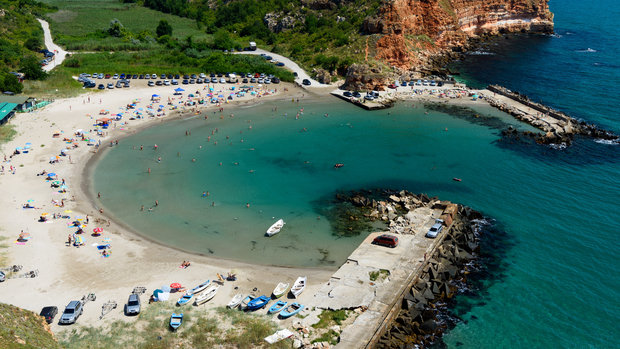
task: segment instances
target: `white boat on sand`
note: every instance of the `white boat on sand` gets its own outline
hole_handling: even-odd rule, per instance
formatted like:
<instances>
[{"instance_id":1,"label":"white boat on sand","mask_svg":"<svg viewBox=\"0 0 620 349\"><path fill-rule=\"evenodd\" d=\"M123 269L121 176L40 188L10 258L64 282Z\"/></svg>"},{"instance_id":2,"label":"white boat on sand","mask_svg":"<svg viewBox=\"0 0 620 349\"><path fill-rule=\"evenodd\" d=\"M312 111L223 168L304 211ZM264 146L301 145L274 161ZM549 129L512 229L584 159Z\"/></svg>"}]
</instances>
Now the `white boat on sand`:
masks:
<instances>
[{"instance_id":1,"label":"white boat on sand","mask_svg":"<svg viewBox=\"0 0 620 349\"><path fill-rule=\"evenodd\" d=\"M285 294L288 289L290 285L290 283L286 283L280 282L276 287L273 292L273 296L276 298L278 298Z\"/></svg>"},{"instance_id":2,"label":"white boat on sand","mask_svg":"<svg viewBox=\"0 0 620 349\"><path fill-rule=\"evenodd\" d=\"M243 299L243 295L239 293L240 294L236 294L227 305L227 309L228 308L232 309L237 307L242 301Z\"/></svg>"},{"instance_id":3,"label":"white boat on sand","mask_svg":"<svg viewBox=\"0 0 620 349\"><path fill-rule=\"evenodd\" d=\"M280 231L283 227L285 223L283 220L284 219L280 219L274 223L266 232L266 236L272 236L280 232Z\"/></svg>"},{"instance_id":4,"label":"white boat on sand","mask_svg":"<svg viewBox=\"0 0 620 349\"><path fill-rule=\"evenodd\" d=\"M221 285L218 284L211 284L202 294L195 299L195 305L200 305L212 299L216 294Z\"/></svg>"},{"instance_id":5,"label":"white boat on sand","mask_svg":"<svg viewBox=\"0 0 620 349\"><path fill-rule=\"evenodd\" d=\"M298 277L290 291L292 295L296 298L303 292L306 286L307 281L307 277L305 276L302 276Z\"/></svg>"}]
</instances>

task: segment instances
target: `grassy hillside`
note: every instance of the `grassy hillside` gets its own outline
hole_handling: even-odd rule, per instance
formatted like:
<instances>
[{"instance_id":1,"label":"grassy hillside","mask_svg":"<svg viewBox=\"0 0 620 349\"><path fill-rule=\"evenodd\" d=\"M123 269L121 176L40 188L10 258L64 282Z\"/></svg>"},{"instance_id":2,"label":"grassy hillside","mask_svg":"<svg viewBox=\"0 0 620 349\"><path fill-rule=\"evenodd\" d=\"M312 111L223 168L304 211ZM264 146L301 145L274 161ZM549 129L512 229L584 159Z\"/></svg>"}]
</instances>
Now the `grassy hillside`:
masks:
<instances>
[{"instance_id":1,"label":"grassy hillside","mask_svg":"<svg viewBox=\"0 0 620 349\"><path fill-rule=\"evenodd\" d=\"M47 16L51 23L51 30L55 41L70 51L83 50L88 51L109 50L144 50L157 47L156 28L160 20L166 20L173 28L172 38L182 40L189 36L196 40L203 40L211 37L199 28L195 21L149 9L132 3L123 3L118 0L41 0L45 3L57 7L58 11ZM104 33L110 26L110 22L117 18L127 31L127 35L120 37L110 36Z\"/></svg>"},{"instance_id":2,"label":"grassy hillside","mask_svg":"<svg viewBox=\"0 0 620 349\"><path fill-rule=\"evenodd\" d=\"M32 312L9 305L0 303L0 348L12 349L15 348L43 348L48 349L61 348L52 335L43 318Z\"/></svg>"}]
</instances>

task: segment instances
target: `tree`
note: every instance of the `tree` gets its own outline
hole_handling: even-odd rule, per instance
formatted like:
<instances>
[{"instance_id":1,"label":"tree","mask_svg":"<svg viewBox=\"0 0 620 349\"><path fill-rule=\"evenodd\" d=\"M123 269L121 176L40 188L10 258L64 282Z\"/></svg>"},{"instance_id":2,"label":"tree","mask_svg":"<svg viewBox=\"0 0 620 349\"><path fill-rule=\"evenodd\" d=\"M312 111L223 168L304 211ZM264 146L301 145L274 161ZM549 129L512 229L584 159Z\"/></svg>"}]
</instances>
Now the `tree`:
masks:
<instances>
[{"instance_id":1,"label":"tree","mask_svg":"<svg viewBox=\"0 0 620 349\"><path fill-rule=\"evenodd\" d=\"M126 30L122 24L119 20L115 18L115 19L111 20L110 25L108 30L108 34L111 36L118 37L122 37L126 34Z\"/></svg>"},{"instance_id":2,"label":"tree","mask_svg":"<svg viewBox=\"0 0 620 349\"><path fill-rule=\"evenodd\" d=\"M13 92L17 94L22 92L23 86L18 80L16 76L12 74L0 72L0 91L9 91Z\"/></svg>"},{"instance_id":3,"label":"tree","mask_svg":"<svg viewBox=\"0 0 620 349\"><path fill-rule=\"evenodd\" d=\"M20 71L25 74L26 79L37 80L43 80L47 77L47 73L41 69L41 66L38 60L35 56L28 56L22 60Z\"/></svg>"},{"instance_id":4,"label":"tree","mask_svg":"<svg viewBox=\"0 0 620 349\"><path fill-rule=\"evenodd\" d=\"M156 29L156 33L157 37L160 37L166 35L171 36L173 31L172 27L166 20L162 19L163 20L160 20L158 25Z\"/></svg>"},{"instance_id":5,"label":"tree","mask_svg":"<svg viewBox=\"0 0 620 349\"><path fill-rule=\"evenodd\" d=\"M33 36L29 38L24 42L24 46L28 49L32 51L37 52L42 49L42 39L37 36Z\"/></svg>"},{"instance_id":6,"label":"tree","mask_svg":"<svg viewBox=\"0 0 620 349\"><path fill-rule=\"evenodd\" d=\"M228 31L227 31L223 29L220 29L215 32L213 42L213 47L218 49L227 50L234 48L235 44Z\"/></svg>"}]
</instances>

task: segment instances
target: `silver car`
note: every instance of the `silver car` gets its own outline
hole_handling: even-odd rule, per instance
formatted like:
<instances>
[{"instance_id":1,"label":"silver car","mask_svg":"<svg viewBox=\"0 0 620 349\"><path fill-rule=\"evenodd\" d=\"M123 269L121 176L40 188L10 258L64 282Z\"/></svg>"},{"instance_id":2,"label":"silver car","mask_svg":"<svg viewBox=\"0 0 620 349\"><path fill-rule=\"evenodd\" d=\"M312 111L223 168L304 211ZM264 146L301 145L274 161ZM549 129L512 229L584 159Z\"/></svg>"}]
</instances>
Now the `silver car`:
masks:
<instances>
[{"instance_id":1,"label":"silver car","mask_svg":"<svg viewBox=\"0 0 620 349\"><path fill-rule=\"evenodd\" d=\"M6 280L6 276L4 272L0 271L0 282L4 282Z\"/></svg>"},{"instance_id":2,"label":"silver car","mask_svg":"<svg viewBox=\"0 0 620 349\"><path fill-rule=\"evenodd\" d=\"M70 324L75 323L78 318L83 312L83 304L79 301L71 301L67 306L64 311L59 320L59 324Z\"/></svg>"},{"instance_id":3,"label":"silver car","mask_svg":"<svg viewBox=\"0 0 620 349\"><path fill-rule=\"evenodd\" d=\"M127 304L125 306L125 314L128 315L136 315L140 313L141 309L141 304L139 296L136 294L131 294L129 297Z\"/></svg>"},{"instance_id":4,"label":"silver car","mask_svg":"<svg viewBox=\"0 0 620 349\"><path fill-rule=\"evenodd\" d=\"M438 219L434 225L432 226L426 234L426 237L431 238L435 238L443 229L443 221Z\"/></svg>"}]
</instances>

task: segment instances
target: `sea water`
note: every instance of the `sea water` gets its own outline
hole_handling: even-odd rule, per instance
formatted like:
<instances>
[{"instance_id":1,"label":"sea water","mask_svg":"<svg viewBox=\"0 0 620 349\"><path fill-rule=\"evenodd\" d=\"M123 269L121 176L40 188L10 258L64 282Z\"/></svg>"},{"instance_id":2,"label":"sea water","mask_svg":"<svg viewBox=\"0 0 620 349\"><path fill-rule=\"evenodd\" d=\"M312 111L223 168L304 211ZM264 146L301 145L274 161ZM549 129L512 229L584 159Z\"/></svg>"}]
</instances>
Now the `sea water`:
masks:
<instances>
[{"instance_id":1,"label":"sea water","mask_svg":"<svg viewBox=\"0 0 620 349\"><path fill-rule=\"evenodd\" d=\"M164 123L122 140L120 145L109 150L96 166L93 191L101 191L106 212L143 234L161 242L195 252L256 263L299 266L338 267L363 237L335 236L322 208L330 205L336 191L369 188L389 188L423 192L476 208L494 220L496 233L491 230L483 238L497 244L484 252L496 260L476 292L457 297L454 315L462 320L443 337L447 347L484 348L531 347L551 348L616 347L618 340L618 254L620 179L620 155L618 147L580 138L569 148L562 150L500 139L500 129L508 123L529 128L481 104L475 107L475 114L495 116L495 122L480 122L478 118L460 117L425 109L418 103L402 102L392 109L367 112L333 98L273 101L249 108L226 109L222 116L209 114L209 120L197 118ZM473 55L460 69L473 84L500 83L575 116L619 132L618 106L618 35L612 25L619 12L617 1L590 3L568 0L551 2L558 34L554 37L528 37L487 48L488 55ZM281 233L269 239L263 236L266 229L280 217L287 222ZM332 166L337 163L345 164L337 170Z\"/></svg>"}]
</instances>

